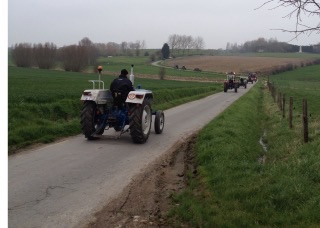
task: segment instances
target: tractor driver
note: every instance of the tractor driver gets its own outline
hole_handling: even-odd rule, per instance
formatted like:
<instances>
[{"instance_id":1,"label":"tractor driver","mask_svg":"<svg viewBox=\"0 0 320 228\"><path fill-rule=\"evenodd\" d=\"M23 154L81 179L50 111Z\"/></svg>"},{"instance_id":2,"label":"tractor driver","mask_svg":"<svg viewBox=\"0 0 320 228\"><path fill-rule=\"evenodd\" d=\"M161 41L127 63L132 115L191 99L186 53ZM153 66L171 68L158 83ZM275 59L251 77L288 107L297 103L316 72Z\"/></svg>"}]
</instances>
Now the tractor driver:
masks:
<instances>
[{"instance_id":1,"label":"tractor driver","mask_svg":"<svg viewBox=\"0 0 320 228\"><path fill-rule=\"evenodd\" d=\"M118 105L124 103L130 91L134 91L135 90L131 81L127 78L128 72L126 69L122 69L121 72L121 73L118 78L114 79L110 86L110 90L111 90L115 105Z\"/></svg>"}]
</instances>

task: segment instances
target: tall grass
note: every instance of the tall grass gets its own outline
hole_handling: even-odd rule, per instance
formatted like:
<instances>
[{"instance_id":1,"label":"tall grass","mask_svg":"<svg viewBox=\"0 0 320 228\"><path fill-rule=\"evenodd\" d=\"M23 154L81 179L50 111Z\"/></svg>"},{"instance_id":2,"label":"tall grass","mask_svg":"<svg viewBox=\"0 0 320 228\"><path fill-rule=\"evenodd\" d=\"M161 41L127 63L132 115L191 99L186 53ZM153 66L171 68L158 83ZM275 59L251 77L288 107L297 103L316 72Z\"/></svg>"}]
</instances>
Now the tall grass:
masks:
<instances>
[{"instance_id":1,"label":"tall grass","mask_svg":"<svg viewBox=\"0 0 320 228\"><path fill-rule=\"evenodd\" d=\"M287 121L282 119L282 115L267 89L260 83L252 89L201 131L194 149L196 159L197 175L190 173L188 177L188 187L183 193L173 196L175 206L170 213L173 225L185 223L192 227L253 227L257 226L278 227L318 227L320 223L320 134L314 136L311 142L307 144L303 144L300 136L296 134L295 130L290 130ZM312 75L316 77L318 71L314 68L307 68L304 73L310 70ZM267 146L267 153L260 144L260 138ZM320 113L320 107L316 106L315 111ZM290 74L282 75L278 77L290 77ZM319 98L319 94L313 94Z\"/></svg>"},{"instance_id":2,"label":"tall grass","mask_svg":"<svg viewBox=\"0 0 320 228\"><path fill-rule=\"evenodd\" d=\"M9 67L8 72L8 136L9 154L20 148L36 143L44 143L51 142L62 137L79 134L80 132L80 126L79 119L81 107L80 97L84 90L93 87L87 80L98 79L97 74L91 74L68 72L43 70L28 68ZM200 83L144 79L135 79L136 85L141 84L143 88L147 89L154 90L154 100L153 109L166 109L182 103L200 98L216 92L220 92L221 85ZM111 82L115 77L103 74L101 78L105 83L105 87L108 88Z\"/></svg>"}]
</instances>

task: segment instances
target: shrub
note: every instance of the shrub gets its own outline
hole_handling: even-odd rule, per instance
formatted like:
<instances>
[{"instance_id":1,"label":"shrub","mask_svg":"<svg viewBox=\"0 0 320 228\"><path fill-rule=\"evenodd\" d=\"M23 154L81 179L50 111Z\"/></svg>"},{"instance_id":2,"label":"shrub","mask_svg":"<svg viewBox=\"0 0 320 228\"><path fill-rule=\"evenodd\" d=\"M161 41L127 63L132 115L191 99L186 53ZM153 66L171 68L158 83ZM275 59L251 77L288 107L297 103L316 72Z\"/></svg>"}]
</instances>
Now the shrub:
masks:
<instances>
[{"instance_id":1,"label":"shrub","mask_svg":"<svg viewBox=\"0 0 320 228\"><path fill-rule=\"evenodd\" d=\"M164 67L160 67L159 74L159 76L160 80L164 80L165 78L165 68Z\"/></svg>"},{"instance_id":2,"label":"shrub","mask_svg":"<svg viewBox=\"0 0 320 228\"><path fill-rule=\"evenodd\" d=\"M151 56L150 54L150 59L153 63L156 59L156 56L153 54Z\"/></svg>"}]
</instances>

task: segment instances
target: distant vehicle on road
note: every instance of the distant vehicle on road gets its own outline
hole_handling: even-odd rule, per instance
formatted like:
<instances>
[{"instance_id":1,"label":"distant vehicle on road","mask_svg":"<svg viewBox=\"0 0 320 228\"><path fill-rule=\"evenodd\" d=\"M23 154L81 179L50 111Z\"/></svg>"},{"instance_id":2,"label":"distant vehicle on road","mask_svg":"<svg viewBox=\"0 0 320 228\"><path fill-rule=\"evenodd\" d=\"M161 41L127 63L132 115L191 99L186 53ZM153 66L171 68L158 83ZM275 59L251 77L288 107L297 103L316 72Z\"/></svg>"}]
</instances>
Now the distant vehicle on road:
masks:
<instances>
[{"instance_id":1,"label":"distant vehicle on road","mask_svg":"<svg viewBox=\"0 0 320 228\"><path fill-rule=\"evenodd\" d=\"M230 72L225 74L227 75L225 82L224 80L224 92L226 92L230 89L234 89L234 93L235 91L236 93L239 86L238 85L239 82L237 81L235 72Z\"/></svg>"},{"instance_id":2,"label":"distant vehicle on road","mask_svg":"<svg viewBox=\"0 0 320 228\"><path fill-rule=\"evenodd\" d=\"M252 84L257 81L257 78L256 73L249 73L248 78L248 83L251 82Z\"/></svg>"}]
</instances>

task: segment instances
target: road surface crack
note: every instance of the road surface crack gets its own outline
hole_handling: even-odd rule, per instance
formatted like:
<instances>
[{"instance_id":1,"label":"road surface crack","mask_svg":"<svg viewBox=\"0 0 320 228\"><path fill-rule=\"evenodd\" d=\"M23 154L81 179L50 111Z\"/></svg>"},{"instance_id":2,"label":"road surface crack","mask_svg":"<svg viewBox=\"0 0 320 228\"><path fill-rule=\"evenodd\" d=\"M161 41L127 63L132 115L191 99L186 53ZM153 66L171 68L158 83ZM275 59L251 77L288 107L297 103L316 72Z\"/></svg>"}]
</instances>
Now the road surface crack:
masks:
<instances>
[{"instance_id":1,"label":"road surface crack","mask_svg":"<svg viewBox=\"0 0 320 228\"><path fill-rule=\"evenodd\" d=\"M45 200L49 197L51 196L51 192L49 191L56 189L56 188L65 189L65 187L59 186L48 186L45 191L45 193L43 197L39 199L29 201L13 207L9 207L8 210L11 211L18 210L29 206L30 204L35 205L36 205Z\"/></svg>"}]
</instances>

